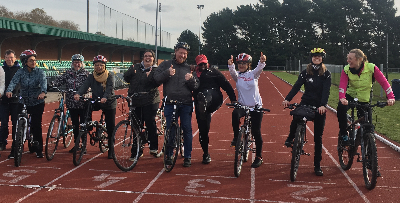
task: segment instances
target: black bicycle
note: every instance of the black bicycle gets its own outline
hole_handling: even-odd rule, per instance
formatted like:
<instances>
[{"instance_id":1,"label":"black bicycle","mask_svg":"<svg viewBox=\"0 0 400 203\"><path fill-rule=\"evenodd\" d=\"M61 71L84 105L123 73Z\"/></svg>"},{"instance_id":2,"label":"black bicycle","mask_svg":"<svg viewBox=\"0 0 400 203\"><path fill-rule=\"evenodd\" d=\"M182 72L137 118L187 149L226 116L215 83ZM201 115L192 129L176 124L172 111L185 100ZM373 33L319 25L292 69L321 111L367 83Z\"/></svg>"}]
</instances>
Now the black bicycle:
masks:
<instances>
[{"instance_id":1,"label":"black bicycle","mask_svg":"<svg viewBox=\"0 0 400 203\"><path fill-rule=\"evenodd\" d=\"M112 143L108 143L108 138L106 126L104 119L104 113L102 112L101 116L99 121L92 121L91 116L93 109L93 107L96 102L100 102L101 98L84 98L81 96L80 98L85 101L87 104L85 122L80 125L80 130L78 135L75 141L75 145L73 153L73 162L75 166L79 165L81 161L83 156L86 152L87 140L88 134L90 139L90 143L93 147L98 141L100 152L104 153L109 150L109 145ZM94 128L93 132L90 131Z\"/></svg>"},{"instance_id":2,"label":"black bicycle","mask_svg":"<svg viewBox=\"0 0 400 203\"><path fill-rule=\"evenodd\" d=\"M166 129L164 136L164 143L163 147L164 155L164 167L166 172L170 172L173 168L176 162L179 152L183 158L184 154L184 145L183 132L179 125L177 116L178 106L182 104L181 102L173 100L168 100L163 102L173 105L173 109L174 109L172 113L171 124L168 129Z\"/></svg>"},{"instance_id":3,"label":"black bicycle","mask_svg":"<svg viewBox=\"0 0 400 203\"><path fill-rule=\"evenodd\" d=\"M21 113L18 115L18 119L16 125L16 132L14 140L14 163L16 167L19 167L21 163L24 145L25 141L28 141L28 148L31 154L35 152L34 148L39 147L39 142L33 140L33 135L31 132L31 115L27 113L27 109L26 106L25 101L29 99L29 97L24 97L20 96L19 99L22 101L23 105ZM36 99L38 98L34 97L32 98Z\"/></svg>"},{"instance_id":4,"label":"black bicycle","mask_svg":"<svg viewBox=\"0 0 400 203\"><path fill-rule=\"evenodd\" d=\"M365 103L367 104L360 104L356 98L354 102L349 101L348 105L351 109L351 115L348 119L348 125L347 130L349 138L350 145L345 145L342 138L339 133L337 151L338 149L339 162L343 170L347 170L350 169L353 163L354 156L357 155L357 162L362 162L363 174L365 184L367 189L371 190L375 188L377 182L377 178L379 173L378 168L378 160L377 149L375 140L374 131L375 127L372 122L372 110L374 107L378 107L382 108L387 106L387 102L379 102L379 101L375 104ZM364 111L364 116L355 121L354 114L354 108L357 108L357 111ZM357 154L358 146L361 146L361 158L359 152Z\"/></svg>"},{"instance_id":5,"label":"black bicycle","mask_svg":"<svg viewBox=\"0 0 400 203\"><path fill-rule=\"evenodd\" d=\"M255 152L255 148L251 147L254 142L254 138L252 134L251 133L251 120L250 111L252 108L242 105L238 103L234 103L232 104L225 104L230 107L228 108L244 109L245 113L243 124L240 127L239 133L237 139L235 147L235 156L234 169L234 173L236 177L239 177L241 172L243 162L247 162L250 149L254 152ZM264 111L270 112L270 110L256 106L253 111L260 112L266 112Z\"/></svg>"},{"instance_id":6,"label":"black bicycle","mask_svg":"<svg viewBox=\"0 0 400 203\"><path fill-rule=\"evenodd\" d=\"M295 117L293 118L300 121L297 124L294 141L292 145L292 154L290 174L290 179L292 182L296 180L299 164L301 155L305 155L310 156L310 153L306 153L303 149L304 145L308 142L306 135L306 125L307 121L311 121L315 118L315 114L318 110L316 107L307 105L300 105L295 103L293 104L289 104L288 108L292 110L290 114Z\"/></svg>"},{"instance_id":7,"label":"black bicycle","mask_svg":"<svg viewBox=\"0 0 400 203\"><path fill-rule=\"evenodd\" d=\"M66 92L71 92L74 90L62 90L56 87L52 87L60 92L61 96L59 104L59 108L55 109L54 115L50 123L48 131L46 140L45 151L46 159L50 161L53 159L56 152L58 146L59 140L62 136L64 148L68 148L74 136L73 131L73 127L71 118L68 108L65 113L64 101Z\"/></svg>"}]
</instances>

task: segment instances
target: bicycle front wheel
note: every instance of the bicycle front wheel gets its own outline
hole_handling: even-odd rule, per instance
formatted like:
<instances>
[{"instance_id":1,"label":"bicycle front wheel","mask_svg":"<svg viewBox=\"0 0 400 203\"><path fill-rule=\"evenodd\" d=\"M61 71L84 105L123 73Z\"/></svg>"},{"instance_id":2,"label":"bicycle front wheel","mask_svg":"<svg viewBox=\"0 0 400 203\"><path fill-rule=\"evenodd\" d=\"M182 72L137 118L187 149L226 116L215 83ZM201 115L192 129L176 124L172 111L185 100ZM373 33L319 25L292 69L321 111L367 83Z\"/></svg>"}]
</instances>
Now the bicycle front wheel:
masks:
<instances>
[{"instance_id":1,"label":"bicycle front wheel","mask_svg":"<svg viewBox=\"0 0 400 203\"><path fill-rule=\"evenodd\" d=\"M374 135L371 133L367 133L365 134L364 135L364 145L362 153L363 159L363 173L365 184L367 189L371 190L375 188L377 182L378 166L377 150Z\"/></svg>"},{"instance_id":2,"label":"bicycle front wheel","mask_svg":"<svg viewBox=\"0 0 400 203\"><path fill-rule=\"evenodd\" d=\"M18 121L18 125L16 131L15 137L14 152L14 163L16 167L19 167L21 163L22 156L24 143L23 137L24 138L26 132L25 131L26 121L21 119L21 120Z\"/></svg>"},{"instance_id":3,"label":"bicycle front wheel","mask_svg":"<svg viewBox=\"0 0 400 203\"><path fill-rule=\"evenodd\" d=\"M165 117L163 116L162 111L161 109L158 109L156 116L156 120L157 132L158 136L160 136L164 135L166 123Z\"/></svg>"},{"instance_id":4,"label":"bicycle front wheel","mask_svg":"<svg viewBox=\"0 0 400 203\"><path fill-rule=\"evenodd\" d=\"M107 134L102 128L97 128L96 131L98 132L96 132L100 139L99 144L99 148L101 153L104 153L108 151L109 150L109 146Z\"/></svg>"},{"instance_id":5,"label":"bicycle front wheel","mask_svg":"<svg viewBox=\"0 0 400 203\"><path fill-rule=\"evenodd\" d=\"M73 154L73 162L75 166L78 166L80 163L82 159L84 153L86 153L87 139L87 134L89 134L85 131L80 131L80 132L75 141L75 146Z\"/></svg>"},{"instance_id":6,"label":"bicycle front wheel","mask_svg":"<svg viewBox=\"0 0 400 203\"><path fill-rule=\"evenodd\" d=\"M113 136L115 139L113 143L114 150L113 151L113 159L117 167L123 171L129 171L133 169L136 165L140 154L139 152L140 148L140 140L139 131L136 127L132 127L131 122L127 120L121 120L116 126L114 130Z\"/></svg>"},{"instance_id":7,"label":"bicycle front wheel","mask_svg":"<svg viewBox=\"0 0 400 203\"><path fill-rule=\"evenodd\" d=\"M245 130L243 127L241 127L238 135L235 147L235 156L234 169L234 173L236 177L239 177L241 172L242 166L244 160L245 154L246 153L245 146L247 146Z\"/></svg>"},{"instance_id":8,"label":"bicycle front wheel","mask_svg":"<svg viewBox=\"0 0 400 203\"><path fill-rule=\"evenodd\" d=\"M168 130L166 132L164 138L164 151L165 149L164 156L164 167L166 172L170 172L173 168L176 162L179 152L181 137L180 129L179 125L173 124L172 124Z\"/></svg>"},{"instance_id":9,"label":"bicycle front wheel","mask_svg":"<svg viewBox=\"0 0 400 203\"><path fill-rule=\"evenodd\" d=\"M352 146L346 146L342 145L342 139L340 134L339 132L338 139L338 146L337 146L339 162L341 167L343 170L347 170L351 168L353 162L354 156L354 151L356 148Z\"/></svg>"},{"instance_id":10,"label":"bicycle front wheel","mask_svg":"<svg viewBox=\"0 0 400 203\"><path fill-rule=\"evenodd\" d=\"M45 151L46 159L49 161L53 159L57 149L59 139L60 127L60 116L55 114L50 123L47 135L45 147Z\"/></svg>"},{"instance_id":11,"label":"bicycle front wheel","mask_svg":"<svg viewBox=\"0 0 400 203\"><path fill-rule=\"evenodd\" d=\"M291 181L294 182L296 179L301 155L304 141L305 130L305 126L298 124L297 127L295 135L295 137L292 150L292 157L291 162L290 177Z\"/></svg>"},{"instance_id":12,"label":"bicycle front wheel","mask_svg":"<svg viewBox=\"0 0 400 203\"><path fill-rule=\"evenodd\" d=\"M72 123L71 117L68 111L67 110L66 118L66 122L65 135L63 137L63 144L65 148L68 148L74 137L74 135L73 131L74 127Z\"/></svg>"}]
</instances>

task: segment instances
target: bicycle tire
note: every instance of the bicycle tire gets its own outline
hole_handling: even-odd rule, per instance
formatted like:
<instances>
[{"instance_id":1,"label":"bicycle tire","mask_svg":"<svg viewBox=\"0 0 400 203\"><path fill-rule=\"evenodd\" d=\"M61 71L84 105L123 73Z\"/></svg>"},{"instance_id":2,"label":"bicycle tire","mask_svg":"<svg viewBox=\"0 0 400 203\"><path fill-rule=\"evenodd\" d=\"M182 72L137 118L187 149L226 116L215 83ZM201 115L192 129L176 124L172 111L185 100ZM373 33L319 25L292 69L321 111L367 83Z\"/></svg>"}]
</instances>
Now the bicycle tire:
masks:
<instances>
[{"instance_id":1,"label":"bicycle tire","mask_svg":"<svg viewBox=\"0 0 400 203\"><path fill-rule=\"evenodd\" d=\"M235 146L235 153L234 170L234 174L237 178L238 177L240 176L244 157L244 147L246 143L245 140L245 129L243 128L241 128L239 132Z\"/></svg>"},{"instance_id":2,"label":"bicycle tire","mask_svg":"<svg viewBox=\"0 0 400 203\"><path fill-rule=\"evenodd\" d=\"M119 169L126 172L132 170L136 165L138 161L140 154L139 152L140 148L140 141L139 130L134 126L132 126L130 121L126 120L121 120L116 126L113 133L115 140L113 143L113 158L114 162ZM136 155L133 160L130 160L132 153L136 153Z\"/></svg>"},{"instance_id":3,"label":"bicycle tire","mask_svg":"<svg viewBox=\"0 0 400 203\"><path fill-rule=\"evenodd\" d=\"M100 137L99 146L100 152L103 153L107 152L109 150L109 146L107 134L102 128L96 128L96 134Z\"/></svg>"},{"instance_id":4,"label":"bicycle tire","mask_svg":"<svg viewBox=\"0 0 400 203\"><path fill-rule=\"evenodd\" d=\"M343 146L342 143L341 136L339 132L338 139L338 146L337 146L339 162L342 169L345 170L349 170L351 167L353 163L354 157L354 147L352 146Z\"/></svg>"},{"instance_id":5,"label":"bicycle tire","mask_svg":"<svg viewBox=\"0 0 400 203\"><path fill-rule=\"evenodd\" d=\"M251 144L252 144L250 137L251 136L250 133L246 133L244 134L245 136L244 135L245 142L246 144L244 145L243 158L243 162L247 162L248 160L249 152L251 148Z\"/></svg>"},{"instance_id":6,"label":"bicycle tire","mask_svg":"<svg viewBox=\"0 0 400 203\"><path fill-rule=\"evenodd\" d=\"M166 172L170 172L173 168L176 162L177 158L179 154L180 143L181 139L180 138L181 134L180 133L180 129L179 125L175 124L172 124L168 130L166 132L164 136L164 150L165 148L164 157L164 167ZM171 158L171 165L166 162L170 161ZM171 131L175 133L172 135Z\"/></svg>"},{"instance_id":7,"label":"bicycle tire","mask_svg":"<svg viewBox=\"0 0 400 203\"><path fill-rule=\"evenodd\" d=\"M65 123L66 121L65 133L63 137L63 142L64 148L68 148L70 145L74 137L74 131L73 133L74 128L71 117L68 111L67 110L66 116Z\"/></svg>"},{"instance_id":8,"label":"bicycle tire","mask_svg":"<svg viewBox=\"0 0 400 203\"><path fill-rule=\"evenodd\" d=\"M16 167L19 167L21 163L23 150L24 142L23 138L24 136L25 131L24 131L26 123L24 119L23 121L22 119L18 121L18 125L16 131L15 137L14 154L14 163Z\"/></svg>"},{"instance_id":9,"label":"bicycle tire","mask_svg":"<svg viewBox=\"0 0 400 203\"><path fill-rule=\"evenodd\" d=\"M78 166L80 163L82 159L83 155L86 151L87 141L87 132L85 131L80 131L80 132L75 141L75 146L73 154L73 162L75 166Z\"/></svg>"},{"instance_id":10,"label":"bicycle tire","mask_svg":"<svg viewBox=\"0 0 400 203\"><path fill-rule=\"evenodd\" d=\"M165 118L162 113L162 110L159 109L157 112L156 116L156 120L157 132L158 136L160 136L164 135L165 131L166 122Z\"/></svg>"},{"instance_id":11,"label":"bicycle tire","mask_svg":"<svg viewBox=\"0 0 400 203\"><path fill-rule=\"evenodd\" d=\"M50 123L47 134L45 147L45 151L46 159L49 161L53 159L56 152L59 140L60 130L60 116L58 115L54 115Z\"/></svg>"},{"instance_id":12,"label":"bicycle tire","mask_svg":"<svg viewBox=\"0 0 400 203\"><path fill-rule=\"evenodd\" d=\"M183 130L184 129L180 128L180 139L181 137L180 141L180 145L179 152L182 158L183 156L184 158L184 143Z\"/></svg>"},{"instance_id":13,"label":"bicycle tire","mask_svg":"<svg viewBox=\"0 0 400 203\"><path fill-rule=\"evenodd\" d=\"M369 191L375 188L377 182L378 166L377 150L374 135L371 133L365 133L364 136L364 149L362 153L363 159L362 166L363 164L363 175L366 187Z\"/></svg>"},{"instance_id":14,"label":"bicycle tire","mask_svg":"<svg viewBox=\"0 0 400 203\"><path fill-rule=\"evenodd\" d=\"M296 130L295 137L292 150L291 168L290 171L290 179L293 183L296 179L298 170L300 159L300 157L302 153L303 144L304 140L305 126L301 125L303 124L298 124Z\"/></svg>"}]
</instances>

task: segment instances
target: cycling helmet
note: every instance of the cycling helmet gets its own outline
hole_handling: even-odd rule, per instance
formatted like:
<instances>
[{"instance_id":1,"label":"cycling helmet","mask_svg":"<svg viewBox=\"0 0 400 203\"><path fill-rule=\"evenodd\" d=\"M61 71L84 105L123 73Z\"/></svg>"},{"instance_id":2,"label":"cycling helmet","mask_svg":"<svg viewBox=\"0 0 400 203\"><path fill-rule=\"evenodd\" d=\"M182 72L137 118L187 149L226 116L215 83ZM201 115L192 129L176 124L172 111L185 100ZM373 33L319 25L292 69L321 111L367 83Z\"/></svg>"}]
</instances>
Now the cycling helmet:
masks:
<instances>
[{"instance_id":1,"label":"cycling helmet","mask_svg":"<svg viewBox=\"0 0 400 203\"><path fill-rule=\"evenodd\" d=\"M322 56L323 60L326 56L326 51L325 53L324 49L320 48L315 48L311 50L310 53L310 57L317 56Z\"/></svg>"},{"instance_id":2,"label":"cycling helmet","mask_svg":"<svg viewBox=\"0 0 400 203\"><path fill-rule=\"evenodd\" d=\"M99 56L95 56L93 60L93 65L97 62L103 62L105 65L107 63L107 59L103 56L101 55L97 55Z\"/></svg>"},{"instance_id":3,"label":"cycling helmet","mask_svg":"<svg viewBox=\"0 0 400 203\"><path fill-rule=\"evenodd\" d=\"M72 56L71 61L78 60L80 60L82 63L84 61L84 57L83 56L79 54L76 54Z\"/></svg>"},{"instance_id":4,"label":"cycling helmet","mask_svg":"<svg viewBox=\"0 0 400 203\"><path fill-rule=\"evenodd\" d=\"M241 62L252 63L252 57L248 54L244 53L240 53L236 58L236 62Z\"/></svg>"},{"instance_id":5,"label":"cycling helmet","mask_svg":"<svg viewBox=\"0 0 400 203\"><path fill-rule=\"evenodd\" d=\"M35 51L30 49L23 51L20 56L20 60L23 66L26 64L28 58L32 56L38 57L37 56L37 55Z\"/></svg>"},{"instance_id":6,"label":"cycling helmet","mask_svg":"<svg viewBox=\"0 0 400 203\"><path fill-rule=\"evenodd\" d=\"M185 42L179 42L175 45L174 49L176 50L180 48L186 49L188 52L190 50L190 46Z\"/></svg>"}]
</instances>

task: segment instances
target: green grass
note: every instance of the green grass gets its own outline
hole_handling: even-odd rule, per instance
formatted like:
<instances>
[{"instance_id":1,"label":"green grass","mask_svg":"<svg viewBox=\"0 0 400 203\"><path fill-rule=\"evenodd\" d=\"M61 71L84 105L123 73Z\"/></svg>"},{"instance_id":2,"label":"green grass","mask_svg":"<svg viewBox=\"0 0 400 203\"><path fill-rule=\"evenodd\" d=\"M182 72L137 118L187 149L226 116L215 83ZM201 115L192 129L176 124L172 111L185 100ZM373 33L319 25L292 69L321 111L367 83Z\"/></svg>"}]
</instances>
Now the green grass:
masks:
<instances>
[{"instance_id":1,"label":"green grass","mask_svg":"<svg viewBox=\"0 0 400 203\"><path fill-rule=\"evenodd\" d=\"M398 100L394 106L387 106L383 108L375 108L374 111L373 116L375 128L378 134L386 136L392 140L400 143L400 118L399 114L400 110L400 103ZM328 105L336 109L339 100L338 91L338 86L332 85L330 89L330 96L328 101ZM298 77L297 75L293 75L285 72L273 72L273 74L285 80L291 84L295 83ZM374 86L374 95L379 95L372 98L374 104L377 101L386 101L385 93L383 93L384 97L382 98L379 97L380 91L380 86L377 82ZM396 73L393 74L389 74L389 81L391 84L391 80L394 79L400 78L400 74ZM300 89L304 90L304 86ZM332 81L333 84L337 82Z\"/></svg>"}]
</instances>

